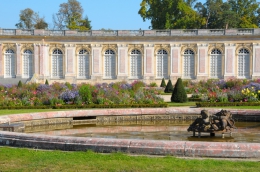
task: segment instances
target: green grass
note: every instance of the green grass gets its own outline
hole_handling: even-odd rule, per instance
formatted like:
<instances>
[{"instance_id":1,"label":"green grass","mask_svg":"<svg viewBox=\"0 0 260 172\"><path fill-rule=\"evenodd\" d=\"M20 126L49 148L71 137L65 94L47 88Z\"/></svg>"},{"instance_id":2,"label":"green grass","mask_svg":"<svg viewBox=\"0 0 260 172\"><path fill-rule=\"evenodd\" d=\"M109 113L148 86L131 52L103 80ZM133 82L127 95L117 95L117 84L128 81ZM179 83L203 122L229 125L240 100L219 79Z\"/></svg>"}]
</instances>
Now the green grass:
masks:
<instances>
[{"instance_id":1,"label":"green grass","mask_svg":"<svg viewBox=\"0 0 260 172\"><path fill-rule=\"evenodd\" d=\"M184 159L168 156L164 157L152 156L154 157L144 156L131 156L121 153L103 154L95 153L90 151L84 152L73 152L51 151L46 151L31 149L0 147L0 171L17 171L21 172L54 171L68 171L107 172L161 172L182 171L180 172L189 171L194 171L220 172L225 171L234 172L238 171L249 172L259 171L259 162L251 161L237 161L206 159Z\"/></svg>"}]
</instances>

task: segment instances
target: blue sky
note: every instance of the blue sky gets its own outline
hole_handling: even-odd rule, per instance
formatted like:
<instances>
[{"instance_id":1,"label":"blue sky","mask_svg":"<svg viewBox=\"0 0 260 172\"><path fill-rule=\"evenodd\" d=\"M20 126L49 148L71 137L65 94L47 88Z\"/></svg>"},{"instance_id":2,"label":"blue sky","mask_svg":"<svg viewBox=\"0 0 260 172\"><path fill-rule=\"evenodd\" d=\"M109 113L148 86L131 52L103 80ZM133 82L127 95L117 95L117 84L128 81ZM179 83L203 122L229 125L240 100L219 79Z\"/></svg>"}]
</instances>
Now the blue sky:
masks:
<instances>
[{"instance_id":1,"label":"blue sky","mask_svg":"<svg viewBox=\"0 0 260 172\"><path fill-rule=\"evenodd\" d=\"M104 29L123 30L137 30L139 29L148 30L150 25L150 21L144 22L138 12L142 0L78 0L81 4L84 10L84 14L83 16L87 15L91 21L92 29L97 30L104 28ZM0 27L8 29L16 29L15 24L19 22L19 17L20 11L25 9L30 8L36 12L39 12L40 16L44 16L46 22L50 25L49 29L53 29L52 15L58 12L59 6L62 3L67 2L67 0L0 0L1 4L0 17Z\"/></svg>"}]
</instances>

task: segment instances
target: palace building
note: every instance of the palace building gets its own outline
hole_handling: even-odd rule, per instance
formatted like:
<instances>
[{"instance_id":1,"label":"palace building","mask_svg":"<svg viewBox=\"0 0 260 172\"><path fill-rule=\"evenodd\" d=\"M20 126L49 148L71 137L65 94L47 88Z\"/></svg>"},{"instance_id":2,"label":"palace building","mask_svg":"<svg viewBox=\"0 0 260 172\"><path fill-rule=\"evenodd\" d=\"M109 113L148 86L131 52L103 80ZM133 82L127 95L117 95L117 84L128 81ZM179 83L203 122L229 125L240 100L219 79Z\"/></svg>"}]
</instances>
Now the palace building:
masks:
<instances>
[{"instance_id":1,"label":"palace building","mask_svg":"<svg viewBox=\"0 0 260 172\"><path fill-rule=\"evenodd\" d=\"M124 81L131 82L135 80L142 80L147 83L155 82L159 84L163 78L170 79L174 82L178 78L195 80L210 79L227 79L231 77L242 79L251 79L260 78L260 29L212 29L206 30L202 29L182 30L99 30L83 31L61 30L29 30L7 29L0 29L0 84L13 83L18 83L19 80L30 82L44 83L46 79L50 82L91 83L95 83Z\"/></svg>"}]
</instances>

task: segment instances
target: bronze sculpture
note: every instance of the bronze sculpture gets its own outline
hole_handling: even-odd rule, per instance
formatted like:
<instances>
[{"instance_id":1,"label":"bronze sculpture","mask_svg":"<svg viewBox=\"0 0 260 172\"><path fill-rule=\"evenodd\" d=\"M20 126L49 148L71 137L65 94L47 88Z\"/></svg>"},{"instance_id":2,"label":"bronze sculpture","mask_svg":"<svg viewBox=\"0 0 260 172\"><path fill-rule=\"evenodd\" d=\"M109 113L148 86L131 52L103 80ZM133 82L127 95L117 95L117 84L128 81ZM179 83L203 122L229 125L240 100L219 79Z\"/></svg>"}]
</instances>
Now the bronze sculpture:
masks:
<instances>
[{"instance_id":1,"label":"bronze sculpture","mask_svg":"<svg viewBox=\"0 0 260 172\"><path fill-rule=\"evenodd\" d=\"M215 136L215 133L218 132L222 132L222 137L224 137L224 133L230 133L231 136L232 132L232 130L237 127L234 126L235 122L232 118L232 116L231 112L226 110L222 110L219 112L213 115L209 115L211 114L207 111L209 110L202 110L201 113L201 117L197 118L189 127L187 130L189 131L193 131L193 136L195 136L195 132L198 132L198 135L200 138L201 132L205 132L210 133L211 136Z\"/></svg>"}]
</instances>

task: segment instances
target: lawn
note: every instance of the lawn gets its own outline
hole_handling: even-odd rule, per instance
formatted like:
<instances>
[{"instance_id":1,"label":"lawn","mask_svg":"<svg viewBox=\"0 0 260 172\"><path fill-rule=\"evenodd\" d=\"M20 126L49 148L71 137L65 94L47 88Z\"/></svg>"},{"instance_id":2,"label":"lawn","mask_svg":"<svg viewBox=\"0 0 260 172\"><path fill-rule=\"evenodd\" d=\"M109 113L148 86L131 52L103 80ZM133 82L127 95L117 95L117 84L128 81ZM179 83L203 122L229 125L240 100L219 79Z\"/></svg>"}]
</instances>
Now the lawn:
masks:
<instances>
[{"instance_id":1,"label":"lawn","mask_svg":"<svg viewBox=\"0 0 260 172\"><path fill-rule=\"evenodd\" d=\"M218 172L226 171L233 172L237 171L250 172L259 171L259 162L255 161L234 161L214 159L185 159L168 156L163 157L153 156L133 156L120 153L105 154L95 153L90 151L82 152L47 151L31 149L18 148L0 147L0 171L17 171L21 172L42 171L46 172L55 171L73 171L102 172L150 172L157 171L155 172L186 171L205 171L209 172L211 171Z\"/></svg>"}]
</instances>

